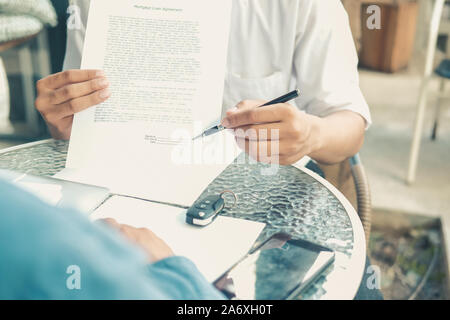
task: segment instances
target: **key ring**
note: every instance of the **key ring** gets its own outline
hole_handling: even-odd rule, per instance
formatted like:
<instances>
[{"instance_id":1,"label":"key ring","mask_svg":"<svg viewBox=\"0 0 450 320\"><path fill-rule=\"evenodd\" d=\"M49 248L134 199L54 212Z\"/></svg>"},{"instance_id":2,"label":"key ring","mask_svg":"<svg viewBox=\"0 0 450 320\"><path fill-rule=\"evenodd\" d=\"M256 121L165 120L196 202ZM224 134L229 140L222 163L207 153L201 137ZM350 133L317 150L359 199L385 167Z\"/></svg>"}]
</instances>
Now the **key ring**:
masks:
<instances>
[{"instance_id":1,"label":"key ring","mask_svg":"<svg viewBox=\"0 0 450 320\"><path fill-rule=\"evenodd\" d=\"M237 195L232 191L228 190L226 190L222 192L221 191L220 196L224 200L226 204L226 199L224 197L225 194L231 194L234 198L235 201L234 202L232 206L225 206L224 208L228 209L232 209L233 208L237 205L238 199Z\"/></svg>"}]
</instances>

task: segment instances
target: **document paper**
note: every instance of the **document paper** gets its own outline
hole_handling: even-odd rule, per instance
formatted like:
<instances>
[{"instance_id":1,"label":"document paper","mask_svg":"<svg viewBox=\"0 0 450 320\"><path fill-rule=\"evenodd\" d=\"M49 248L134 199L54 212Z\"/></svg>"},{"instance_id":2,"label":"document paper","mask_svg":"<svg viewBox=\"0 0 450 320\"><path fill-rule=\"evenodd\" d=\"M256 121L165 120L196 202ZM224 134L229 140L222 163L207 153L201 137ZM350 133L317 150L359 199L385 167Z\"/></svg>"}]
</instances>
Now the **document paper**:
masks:
<instances>
[{"instance_id":1,"label":"document paper","mask_svg":"<svg viewBox=\"0 0 450 320\"><path fill-rule=\"evenodd\" d=\"M156 204L145 201L121 197L113 197L102 206L90 217L94 220L112 218L122 224L126 224L139 228L148 228L169 245L176 255L187 257L194 262L201 273L205 276L208 281L213 282L217 279L248 253L266 225L261 223L226 217L218 217L214 223L207 227L201 228L187 225L185 221L186 210L168 206Z\"/></svg>"},{"instance_id":2,"label":"document paper","mask_svg":"<svg viewBox=\"0 0 450 320\"><path fill-rule=\"evenodd\" d=\"M225 71L231 15L231 0L132 0L122 1L97 0L91 1L81 69L103 69L110 82L111 97L104 103L75 115L66 168L57 178L106 187L112 192L162 202L190 206L202 192L237 156L232 134L225 132L205 140L191 142L193 137L219 122L221 116Z\"/></svg>"}]
</instances>

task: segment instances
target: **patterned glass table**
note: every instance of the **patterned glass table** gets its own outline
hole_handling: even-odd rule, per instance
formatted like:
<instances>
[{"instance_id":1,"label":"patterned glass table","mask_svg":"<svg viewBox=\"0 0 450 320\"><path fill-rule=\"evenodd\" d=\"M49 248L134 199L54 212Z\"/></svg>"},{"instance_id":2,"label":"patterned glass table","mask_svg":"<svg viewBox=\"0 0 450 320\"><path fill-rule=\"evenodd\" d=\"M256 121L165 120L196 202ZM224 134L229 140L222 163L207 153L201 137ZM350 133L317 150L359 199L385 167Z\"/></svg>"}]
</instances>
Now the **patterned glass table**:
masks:
<instances>
[{"instance_id":1,"label":"patterned glass table","mask_svg":"<svg viewBox=\"0 0 450 320\"><path fill-rule=\"evenodd\" d=\"M280 167L277 175L261 175L262 164L239 164L235 163L229 166L207 189L204 193L219 193L224 190L232 190L239 196L239 203L234 209L224 211L224 215L266 223L267 226L257 242L263 241L275 233L282 232L329 247L336 251L336 261L313 285L302 294L302 299L353 299L360 284L365 264L366 253L363 227L354 209L339 191L322 178L304 168L288 167ZM46 140L0 151L0 168L41 176L51 176L64 169L68 146L67 142Z\"/></svg>"}]
</instances>

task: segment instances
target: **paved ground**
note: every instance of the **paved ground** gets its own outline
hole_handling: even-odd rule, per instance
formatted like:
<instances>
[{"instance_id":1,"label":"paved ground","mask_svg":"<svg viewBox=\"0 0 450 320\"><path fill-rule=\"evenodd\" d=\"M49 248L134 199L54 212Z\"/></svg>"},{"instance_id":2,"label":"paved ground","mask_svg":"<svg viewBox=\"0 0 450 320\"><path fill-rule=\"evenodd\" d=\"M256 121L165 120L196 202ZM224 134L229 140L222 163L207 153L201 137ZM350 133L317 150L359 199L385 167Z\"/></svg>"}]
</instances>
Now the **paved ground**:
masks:
<instances>
[{"instance_id":1,"label":"paved ground","mask_svg":"<svg viewBox=\"0 0 450 320\"><path fill-rule=\"evenodd\" d=\"M411 215L395 213L396 220L409 221L403 226L399 226L399 221L388 226L378 226L372 230L372 234L369 249L372 264L381 268L381 290L386 300L399 300L408 299L415 300L446 299L448 295L446 283L446 263L441 243L439 220L430 218L415 218ZM384 216L384 220L391 221L393 213L385 212L377 212L377 217Z\"/></svg>"},{"instance_id":2,"label":"paved ground","mask_svg":"<svg viewBox=\"0 0 450 320\"><path fill-rule=\"evenodd\" d=\"M446 102L447 107L443 116L438 140L434 142L430 141L432 111L434 111L434 102L430 101L429 114L425 127L426 135L423 139L417 182L412 186L405 185L405 180L414 120L416 103L419 84L418 78L407 74L390 75L361 71L361 85L371 108L374 123L367 135L365 146L362 152L363 159L368 170L371 182L374 204L377 208L385 208L433 216L450 215L450 101Z\"/></svg>"},{"instance_id":3,"label":"paved ground","mask_svg":"<svg viewBox=\"0 0 450 320\"><path fill-rule=\"evenodd\" d=\"M446 253L447 261L450 256L450 100L444 101L438 141L433 142L429 139L431 131L435 102L435 98L430 99L419 165L417 180L414 185L408 186L405 182L416 104L420 83L420 79L412 69L395 75L389 75L363 70L361 74L361 86L371 108L374 123L367 135L365 146L361 153L370 179L375 212L384 212L389 211L423 215L430 217L437 217L441 219L444 233L444 244L441 251ZM435 81L432 85L437 91L439 82Z\"/></svg>"}]
</instances>

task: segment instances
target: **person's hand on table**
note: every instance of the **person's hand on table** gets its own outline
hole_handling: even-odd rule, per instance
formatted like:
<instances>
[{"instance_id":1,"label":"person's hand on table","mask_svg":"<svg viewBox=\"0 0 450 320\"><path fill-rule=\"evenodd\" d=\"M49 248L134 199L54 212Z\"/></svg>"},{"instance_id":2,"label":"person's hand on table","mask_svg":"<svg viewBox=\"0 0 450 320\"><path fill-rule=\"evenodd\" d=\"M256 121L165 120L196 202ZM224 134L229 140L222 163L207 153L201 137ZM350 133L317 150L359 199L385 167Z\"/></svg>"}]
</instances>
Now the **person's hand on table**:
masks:
<instances>
[{"instance_id":1,"label":"person's hand on table","mask_svg":"<svg viewBox=\"0 0 450 320\"><path fill-rule=\"evenodd\" d=\"M226 118L222 121L222 125L229 129L234 129L237 145L253 158L258 161L266 163L275 163L283 165L289 165L295 163L305 156L310 154L320 147L316 132L318 129L317 122L317 118L300 111L295 107L289 104L279 104L258 108L266 102L255 100L247 100L238 104L237 107L227 112Z\"/></svg>"},{"instance_id":2,"label":"person's hand on table","mask_svg":"<svg viewBox=\"0 0 450 320\"><path fill-rule=\"evenodd\" d=\"M110 97L111 93L108 88L109 84L103 72L99 70L70 70L52 75L42 79L37 82L37 98L35 103L36 109L40 112L47 124L52 135L56 139L68 140L70 137L74 114L101 103L105 101Z\"/></svg>"},{"instance_id":3,"label":"person's hand on table","mask_svg":"<svg viewBox=\"0 0 450 320\"><path fill-rule=\"evenodd\" d=\"M131 226L120 224L114 219L106 219L102 221L121 232L127 239L136 244L143 249L147 254L150 263L154 263L165 259L170 257L174 255L173 251L170 249L166 243L149 230L144 228L135 228Z\"/></svg>"}]
</instances>

